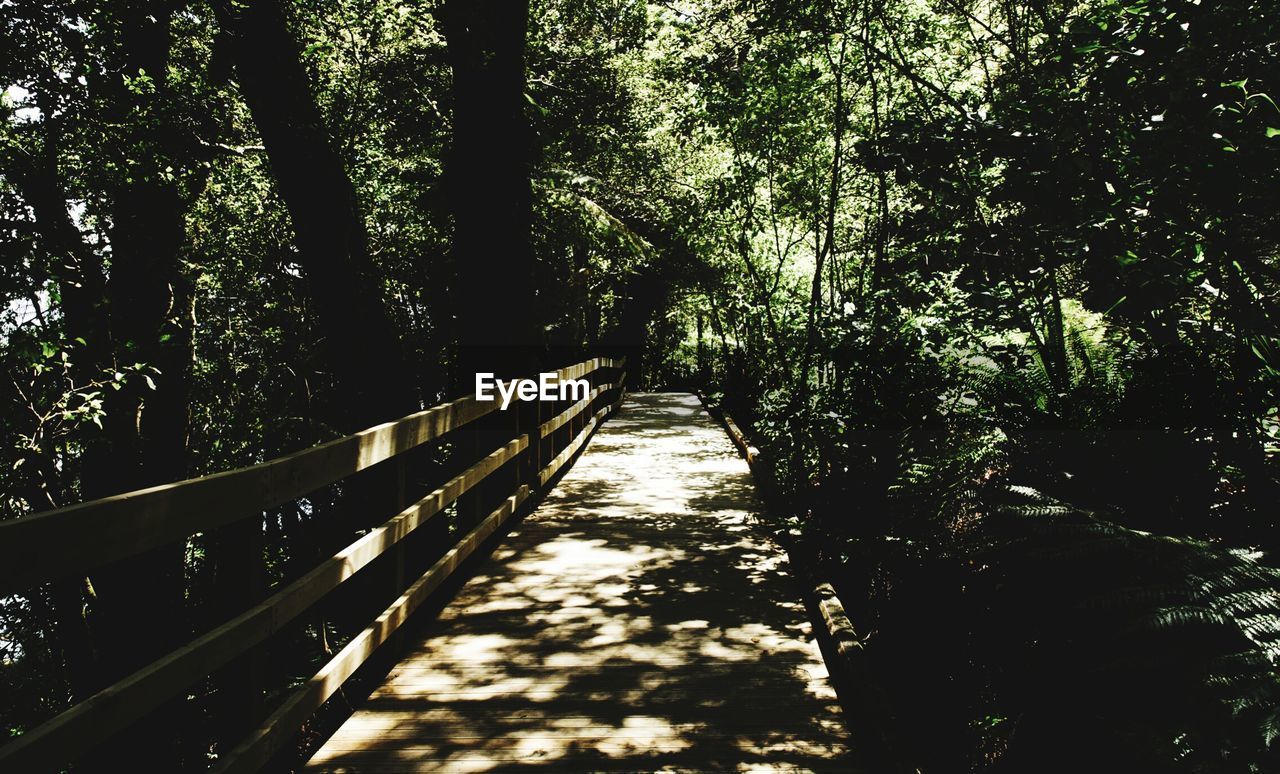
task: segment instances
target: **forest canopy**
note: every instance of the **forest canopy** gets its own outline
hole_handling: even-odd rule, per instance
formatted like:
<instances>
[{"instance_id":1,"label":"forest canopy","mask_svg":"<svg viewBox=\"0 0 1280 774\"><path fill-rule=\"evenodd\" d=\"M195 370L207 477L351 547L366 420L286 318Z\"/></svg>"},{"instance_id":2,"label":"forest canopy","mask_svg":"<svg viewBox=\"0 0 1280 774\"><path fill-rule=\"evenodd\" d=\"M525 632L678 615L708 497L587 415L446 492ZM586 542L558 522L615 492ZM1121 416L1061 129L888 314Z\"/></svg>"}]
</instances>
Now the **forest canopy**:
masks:
<instances>
[{"instance_id":1,"label":"forest canopy","mask_svg":"<svg viewBox=\"0 0 1280 774\"><path fill-rule=\"evenodd\" d=\"M243 466L338 437L466 393L479 370L520 377L600 353L628 356L630 389L695 390L751 433L778 530L841 590L886 684L892 723L924 771L1268 771L1280 766L1280 578L1275 571L1280 495L1280 10L1264 0L566 0L106 1L0 2L0 423L0 518L10 519L144 487ZM91 577L0 599L0 717L13 737L222 617L214 582L237 553L201 536ZM297 575L334 536L321 502L255 524L264 585ZM176 738L165 764L199 769L221 749L219 730ZM296 636L316 654L346 634L321 622ZM139 630L155 633L154 651L134 648Z\"/></svg>"}]
</instances>

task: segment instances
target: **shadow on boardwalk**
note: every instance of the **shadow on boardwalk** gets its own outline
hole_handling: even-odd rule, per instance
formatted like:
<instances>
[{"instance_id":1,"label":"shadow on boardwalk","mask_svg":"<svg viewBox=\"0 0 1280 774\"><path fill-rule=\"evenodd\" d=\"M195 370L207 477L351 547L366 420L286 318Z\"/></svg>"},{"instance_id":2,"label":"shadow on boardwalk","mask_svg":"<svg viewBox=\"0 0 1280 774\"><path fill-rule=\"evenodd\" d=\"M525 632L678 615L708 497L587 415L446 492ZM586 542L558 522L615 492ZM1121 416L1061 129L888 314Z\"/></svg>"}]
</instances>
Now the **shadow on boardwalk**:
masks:
<instances>
[{"instance_id":1,"label":"shadow on boardwalk","mask_svg":"<svg viewBox=\"0 0 1280 774\"><path fill-rule=\"evenodd\" d=\"M633 394L553 493L500 546L365 704L323 747L309 764L309 771L391 771L800 770L854 771L845 728L795 586L785 571L784 554L752 525L758 506L745 465L693 396L681 394Z\"/></svg>"}]
</instances>

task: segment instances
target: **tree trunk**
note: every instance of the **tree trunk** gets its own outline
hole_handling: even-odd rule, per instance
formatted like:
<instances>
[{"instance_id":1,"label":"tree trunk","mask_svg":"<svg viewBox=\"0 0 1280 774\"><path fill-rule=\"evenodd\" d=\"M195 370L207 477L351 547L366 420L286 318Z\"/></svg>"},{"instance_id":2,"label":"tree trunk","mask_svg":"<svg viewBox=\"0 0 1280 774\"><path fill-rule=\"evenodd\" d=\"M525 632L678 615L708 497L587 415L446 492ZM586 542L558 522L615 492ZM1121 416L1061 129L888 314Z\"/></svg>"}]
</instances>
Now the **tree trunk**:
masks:
<instances>
[{"instance_id":1,"label":"tree trunk","mask_svg":"<svg viewBox=\"0 0 1280 774\"><path fill-rule=\"evenodd\" d=\"M833 114L833 152L828 192L822 221L815 217L815 265L810 285L810 294L798 383L794 393L796 397L795 403L803 410L807 403L810 390L809 375L814 368L815 350L819 336L817 329L822 298L822 282L824 263L828 257L835 261L834 251L835 231L838 201L840 192L846 113L843 67L847 48L847 38L842 35L838 60L830 59L835 78L835 96ZM824 223L824 233L821 239L818 230L819 223Z\"/></svg>"},{"instance_id":2,"label":"tree trunk","mask_svg":"<svg viewBox=\"0 0 1280 774\"><path fill-rule=\"evenodd\" d=\"M631 389L638 389L643 382L647 364L645 358L650 325L668 300L668 285L652 271L643 270L629 276L624 285L617 323L605 341L606 354L612 357L627 357L628 384Z\"/></svg>"},{"instance_id":3,"label":"tree trunk","mask_svg":"<svg viewBox=\"0 0 1280 774\"><path fill-rule=\"evenodd\" d=\"M113 146L124 172L109 188L111 267L106 285L107 315L116 367L122 370L140 362L153 371L129 377L121 388L104 392L104 442L86 450L81 480L84 499L103 497L186 477L189 374L192 354L191 291L179 257L185 240L184 206L165 151L178 145L178 129L164 117L173 96L161 74L168 72L171 37L169 14L144 2L121 4L103 23L114 26L118 42L107 71L92 85L106 96L111 121L122 129ZM185 544L179 543L135 556L93 572L95 635L107 683L130 673L179 645L187 636L184 591ZM174 770L180 759L181 713L169 707L121 735L92 757L92 765L110 769L126 761L137 770ZM142 72L152 76L155 88L135 92L126 87L125 79Z\"/></svg>"},{"instance_id":4,"label":"tree trunk","mask_svg":"<svg viewBox=\"0 0 1280 774\"><path fill-rule=\"evenodd\" d=\"M254 0L237 6L238 16L223 15L223 22L233 33L238 82L261 135L273 173L291 219L326 353L326 364L334 370L335 393L325 413L338 432L351 432L412 412L418 406L397 333L384 304L381 278L369 254L367 230L356 191L323 123L303 67L298 43L290 29L280 0Z\"/></svg>"},{"instance_id":5,"label":"tree trunk","mask_svg":"<svg viewBox=\"0 0 1280 774\"><path fill-rule=\"evenodd\" d=\"M470 390L477 370L512 375L531 373L538 363L541 334L535 310L533 275L534 260L530 234L532 205L531 174L532 139L525 111L525 49L529 7L527 0L512 3L495 0L447 0L440 14L453 76L453 144L447 172L455 226L452 256L458 279L454 292L458 321L459 357L455 370L455 386Z\"/></svg>"}]
</instances>

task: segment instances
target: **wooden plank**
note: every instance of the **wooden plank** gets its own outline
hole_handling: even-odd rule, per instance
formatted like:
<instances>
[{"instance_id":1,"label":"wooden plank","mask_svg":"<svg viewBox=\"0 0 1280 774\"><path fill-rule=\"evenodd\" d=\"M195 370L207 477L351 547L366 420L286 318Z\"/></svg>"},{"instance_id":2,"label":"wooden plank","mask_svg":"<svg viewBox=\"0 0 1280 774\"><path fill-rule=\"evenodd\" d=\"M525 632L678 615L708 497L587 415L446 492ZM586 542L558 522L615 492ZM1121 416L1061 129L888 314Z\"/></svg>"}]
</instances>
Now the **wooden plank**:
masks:
<instances>
[{"instance_id":1,"label":"wooden plank","mask_svg":"<svg viewBox=\"0 0 1280 774\"><path fill-rule=\"evenodd\" d=\"M548 732L535 738L553 738L561 735L572 738L595 736L617 738L658 731L695 734L701 737L715 738L729 736L812 731L815 724L837 734L844 731L838 712L833 711L830 717L814 722L813 718L791 719L760 718L759 708L743 708L731 718L717 712L714 727L706 721L673 722L663 719L638 716L621 728L591 715L567 715L559 713L547 724ZM333 736L325 745L329 750L356 750L368 748L370 735L382 742L403 742L406 747L438 741L451 741L474 744L493 738L495 730L519 729L525 718L514 717L514 722L502 723L506 716L495 713L485 726L459 721L456 711L440 710L433 715L420 712L385 713L377 724L352 724Z\"/></svg>"},{"instance_id":2,"label":"wooden plank","mask_svg":"<svg viewBox=\"0 0 1280 774\"><path fill-rule=\"evenodd\" d=\"M625 364L626 358L617 359L605 357L597 357L573 365L562 368L555 372L558 381L563 381L569 379L579 379L597 370L607 368L622 368Z\"/></svg>"},{"instance_id":3,"label":"wooden plank","mask_svg":"<svg viewBox=\"0 0 1280 774\"><path fill-rule=\"evenodd\" d=\"M732 727L710 731L704 727L690 724L682 728L653 728L633 727L595 732L591 730L543 731L537 734L523 734L503 747L491 747L482 753L484 761L528 762L530 748L547 747L566 751L599 745L603 742L610 747L626 748L630 757L661 751L672 752L681 748L674 745L685 734L695 735L702 746L714 742L731 745L729 752L741 755L767 755L792 750L802 755L825 754L834 756L844 752L845 744L837 739L816 743L807 738L794 738L794 732L769 732L753 729L741 733ZM371 762L436 759L449 762L460 745L480 746L487 740L484 735L464 734L452 739L428 740L397 745L394 750L370 750L367 742L329 745L328 749L348 765L359 760ZM568 771L561 762L561 771Z\"/></svg>"},{"instance_id":4,"label":"wooden plank","mask_svg":"<svg viewBox=\"0 0 1280 774\"><path fill-rule=\"evenodd\" d=\"M544 486L573 456L584 444L607 414L611 412L619 404L615 403L600 409L588 422L581 432L547 465L539 473L540 482Z\"/></svg>"},{"instance_id":5,"label":"wooden plank","mask_svg":"<svg viewBox=\"0 0 1280 774\"><path fill-rule=\"evenodd\" d=\"M230 772L255 772L267 763L284 742L369 658L377 647L388 639L432 592L440 586L475 549L501 525L526 499L530 490L523 484L517 491L420 577L368 627L355 637L307 683L293 694L272 714L258 731L227 754L226 758L213 771L219 774Z\"/></svg>"},{"instance_id":6,"label":"wooden plank","mask_svg":"<svg viewBox=\"0 0 1280 774\"><path fill-rule=\"evenodd\" d=\"M76 759L195 682L274 633L394 545L528 446L528 438L522 436L504 445L462 473L253 608L76 705L0 749L0 766L18 769L53 768Z\"/></svg>"},{"instance_id":7,"label":"wooden plank","mask_svg":"<svg viewBox=\"0 0 1280 774\"><path fill-rule=\"evenodd\" d=\"M149 488L12 520L0 522L0 590L18 591L42 581L82 572L236 521L257 512L281 505L443 435L497 409L497 402L478 402L471 395L340 439L252 466Z\"/></svg>"},{"instance_id":8,"label":"wooden plank","mask_svg":"<svg viewBox=\"0 0 1280 774\"><path fill-rule=\"evenodd\" d=\"M470 685L448 689L439 685L439 681L425 679L420 683L401 678L385 684L384 690L389 695L401 694L412 695L422 690L429 692L431 698L421 701L420 706L446 706L458 702L484 702L486 708L496 711L504 707L519 708L529 704L557 700L565 704L563 688L559 685L514 689L501 685ZM592 690L602 694L624 693L628 690L656 692L662 689L679 687L688 677L673 670L674 676L651 675L641 678L623 677L613 680L593 679ZM722 686L702 688L700 692L682 690L678 697L665 697L643 703L633 702L628 705L636 711L655 706L703 706L708 703L715 705L725 704L726 697ZM786 699L797 686L802 685L823 698L836 698L828 678L824 677L803 684L796 680L789 680L785 686L772 694L762 690L754 690L751 695L758 699ZM735 673L732 681L737 688L769 686L780 682L773 673L753 680ZM405 704L400 699L386 701L371 700L365 706L370 709L384 709ZM597 698L579 698L581 705L596 706L615 702L614 695Z\"/></svg>"},{"instance_id":9,"label":"wooden plank","mask_svg":"<svg viewBox=\"0 0 1280 774\"><path fill-rule=\"evenodd\" d=\"M793 663L754 662L750 664L726 664L717 659L680 654L679 658L646 660L642 662L625 662L604 665L599 669L602 675L643 677L651 674L668 675L674 666L704 675L716 675L722 672L767 676L785 675L790 677L808 679L826 679L828 675L826 668L818 668L804 659ZM443 659L432 653L430 658L404 658L390 672L387 679L392 682L400 676L431 675L456 677L467 675L481 676L495 673L492 661L475 660ZM515 675L541 679L545 675L564 671L564 667L542 663L511 663L502 665L502 674L508 676ZM530 533L520 530L519 537L527 539Z\"/></svg>"},{"instance_id":10,"label":"wooden plank","mask_svg":"<svg viewBox=\"0 0 1280 774\"><path fill-rule=\"evenodd\" d=\"M618 392L613 405L614 410L621 406L627 394L626 380L628 375L625 369L626 361L624 357L616 366L619 370L615 383Z\"/></svg>"},{"instance_id":11,"label":"wooden plank","mask_svg":"<svg viewBox=\"0 0 1280 774\"><path fill-rule=\"evenodd\" d=\"M848 732L784 553L755 522L761 516L747 469L718 428L689 395L630 395L630 420L601 427L554 491L510 534L376 691L311 758L304 771L494 771L521 768L557 771L753 770L880 771L861 760L862 740Z\"/></svg>"},{"instance_id":12,"label":"wooden plank","mask_svg":"<svg viewBox=\"0 0 1280 774\"><path fill-rule=\"evenodd\" d=\"M555 372L558 381L564 381L570 379L579 379L596 370L602 367L602 362L605 358L594 358L562 368Z\"/></svg>"},{"instance_id":13,"label":"wooden plank","mask_svg":"<svg viewBox=\"0 0 1280 774\"><path fill-rule=\"evenodd\" d=\"M731 441L749 465L754 465L759 451L749 443L745 435L735 421L726 413L722 413L722 418L727 432Z\"/></svg>"},{"instance_id":14,"label":"wooden plank","mask_svg":"<svg viewBox=\"0 0 1280 774\"><path fill-rule=\"evenodd\" d=\"M847 748L829 748L830 763L797 765L773 762L790 758L809 758L816 753L811 745L802 748L780 744L755 749L743 748L726 739L717 744L709 738L703 741L697 753L678 750L679 745L646 748L619 740L607 745L608 753L600 749L582 749L582 743L573 748L564 740L552 747L536 747L533 739L507 754L459 753L451 751L430 755L407 752L404 757L388 754L377 755L353 753L340 759L341 763L331 766L319 764L308 771L326 774L410 774L486 772L544 771L559 774L586 772L593 774L634 774L646 772L663 772L667 774L703 774L707 772L740 771L755 774L850 774L853 770L839 760ZM549 758L558 762L558 767L540 762ZM735 761L733 766L724 766L725 759ZM627 754L619 755L618 750L626 750Z\"/></svg>"},{"instance_id":15,"label":"wooden plank","mask_svg":"<svg viewBox=\"0 0 1280 774\"><path fill-rule=\"evenodd\" d=\"M583 410L587 408L598 396L614 386L610 384L606 384L594 388L587 397L582 399L552 419L540 425L540 435L544 438L575 417Z\"/></svg>"}]
</instances>

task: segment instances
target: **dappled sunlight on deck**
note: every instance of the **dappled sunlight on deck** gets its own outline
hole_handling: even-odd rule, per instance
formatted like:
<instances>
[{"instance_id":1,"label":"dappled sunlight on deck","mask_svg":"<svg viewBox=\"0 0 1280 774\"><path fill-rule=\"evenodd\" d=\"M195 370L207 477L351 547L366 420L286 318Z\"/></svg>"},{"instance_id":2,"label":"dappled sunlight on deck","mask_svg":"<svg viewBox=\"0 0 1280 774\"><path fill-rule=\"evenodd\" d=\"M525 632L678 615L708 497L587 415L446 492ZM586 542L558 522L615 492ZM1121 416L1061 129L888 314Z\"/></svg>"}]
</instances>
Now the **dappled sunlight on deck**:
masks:
<instances>
[{"instance_id":1,"label":"dappled sunlight on deck","mask_svg":"<svg viewBox=\"0 0 1280 774\"><path fill-rule=\"evenodd\" d=\"M573 771L606 770L851 771L849 738L796 588L786 572L784 554L751 525L758 506L745 465L693 396L676 394L630 395L623 411L601 429L577 464L533 515L517 526L365 704L311 759L310 771Z\"/></svg>"}]
</instances>

